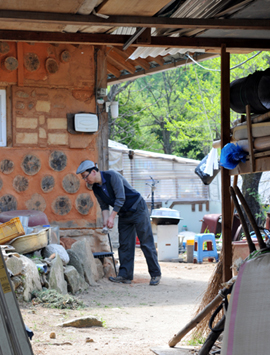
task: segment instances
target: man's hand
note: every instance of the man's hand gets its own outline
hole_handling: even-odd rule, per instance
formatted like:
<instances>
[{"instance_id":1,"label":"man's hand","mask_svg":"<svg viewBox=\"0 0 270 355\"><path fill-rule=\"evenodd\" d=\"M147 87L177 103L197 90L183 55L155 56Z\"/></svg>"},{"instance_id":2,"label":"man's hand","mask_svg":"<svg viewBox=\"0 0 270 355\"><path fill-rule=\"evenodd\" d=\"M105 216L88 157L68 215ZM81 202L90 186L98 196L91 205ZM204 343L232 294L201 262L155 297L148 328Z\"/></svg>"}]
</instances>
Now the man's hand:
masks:
<instances>
[{"instance_id":1,"label":"man's hand","mask_svg":"<svg viewBox=\"0 0 270 355\"><path fill-rule=\"evenodd\" d=\"M112 212L108 219L107 223L107 227L110 229L112 229L114 225L114 220L117 214L117 212L113 211Z\"/></svg>"},{"instance_id":2,"label":"man's hand","mask_svg":"<svg viewBox=\"0 0 270 355\"><path fill-rule=\"evenodd\" d=\"M109 217L109 210L104 210L102 211L103 221L103 227L107 227L107 225Z\"/></svg>"}]
</instances>

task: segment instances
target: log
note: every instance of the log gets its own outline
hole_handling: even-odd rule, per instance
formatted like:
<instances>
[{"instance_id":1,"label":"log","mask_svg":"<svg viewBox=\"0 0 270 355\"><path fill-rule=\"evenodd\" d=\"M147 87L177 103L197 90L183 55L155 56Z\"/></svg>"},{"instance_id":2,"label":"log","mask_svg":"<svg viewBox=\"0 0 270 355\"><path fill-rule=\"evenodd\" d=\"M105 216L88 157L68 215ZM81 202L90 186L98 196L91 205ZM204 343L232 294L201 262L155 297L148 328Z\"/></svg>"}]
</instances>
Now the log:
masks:
<instances>
[{"instance_id":1,"label":"log","mask_svg":"<svg viewBox=\"0 0 270 355\"><path fill-rule=\"evenodd\" d=\"M201 312L194 318L181 330L175 335L174 336L168 343L170 347L174 347L188 332L197 326L205 317L205 316L220 304L224 297L224 292L228 291L227 290L226 288L222 290L221 289L218 294Z\"/></svg>"}]
</instances>

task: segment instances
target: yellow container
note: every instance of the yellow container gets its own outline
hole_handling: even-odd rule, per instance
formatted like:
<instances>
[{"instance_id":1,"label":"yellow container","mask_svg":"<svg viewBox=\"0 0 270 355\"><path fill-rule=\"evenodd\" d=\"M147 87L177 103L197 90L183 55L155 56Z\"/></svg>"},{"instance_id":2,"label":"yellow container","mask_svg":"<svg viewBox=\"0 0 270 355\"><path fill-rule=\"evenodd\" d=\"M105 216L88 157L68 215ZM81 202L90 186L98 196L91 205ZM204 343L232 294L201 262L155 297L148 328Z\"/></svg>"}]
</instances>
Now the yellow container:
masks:
<instances>
[{"instance_id":1,"label":"yellow container","mask_svg":"<svg viewBox=\"0 0 270 355\"><path fill-rule=\"evenodd\" d=\"M12 245L18 253L23 254L29 253L43 248L47 246L48 244L48 229L43 229L39 231L39 232L21 236L14 239L10 242L10 245Z\"/></svg>"},{"instance_id":2,"label":"yellow container","mask_svg":"<svg viewBox=\"0 0 270 355\"><path fill-rule=\"evenodd\" d=\"M194 245L194 240L192 239L193 240L188 240L186 241L186 245Z\"/></svg>"},{"instance_id":3,"label":"yellow container","mask_svg":"<svg viewBox=\"0 0 270 355\"><path fill-rule=\"evenodd\" d=\"M17 237L25 234L24 228L23 227L20 221L19 217L15 217L9 221L2 224L0 224L0 243L1 245L6 244L13 239Z\"/></svg>"}]
</instances>

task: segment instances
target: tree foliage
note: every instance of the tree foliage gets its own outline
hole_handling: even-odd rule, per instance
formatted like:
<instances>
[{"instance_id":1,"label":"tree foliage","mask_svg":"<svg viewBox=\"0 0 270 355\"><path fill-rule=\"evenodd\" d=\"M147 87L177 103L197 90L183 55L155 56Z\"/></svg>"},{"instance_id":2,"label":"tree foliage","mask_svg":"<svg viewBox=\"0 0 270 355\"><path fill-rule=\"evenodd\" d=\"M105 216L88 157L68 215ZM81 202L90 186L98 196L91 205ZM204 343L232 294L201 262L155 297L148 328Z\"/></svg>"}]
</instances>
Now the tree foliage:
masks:
<instances>
[{"instance_id":1,"label":"tree foliage","mask_svg":"<svg viewBox=\"0 0 270 355\"><path fill-rule=\"evenodd\" d=\"M117 119L110 118L110 139L126 144L133 149L142 149L176 155L189 158L201 159L210 151L213 140L220 138L220 58L216 57L198 64L193 64L138 79L134 81L115 85L111 87L111 97L119 99L120 114ZM231 69L231 81L244 77L258 70L265 70L269 65L269 56L265 53L260 54L238 67L236 66L254 55L254 52L247 55L231 55L230 61ZM232 111L231 116L232 120L236 119L239 115Z\"/></svg>"}]
</instances>

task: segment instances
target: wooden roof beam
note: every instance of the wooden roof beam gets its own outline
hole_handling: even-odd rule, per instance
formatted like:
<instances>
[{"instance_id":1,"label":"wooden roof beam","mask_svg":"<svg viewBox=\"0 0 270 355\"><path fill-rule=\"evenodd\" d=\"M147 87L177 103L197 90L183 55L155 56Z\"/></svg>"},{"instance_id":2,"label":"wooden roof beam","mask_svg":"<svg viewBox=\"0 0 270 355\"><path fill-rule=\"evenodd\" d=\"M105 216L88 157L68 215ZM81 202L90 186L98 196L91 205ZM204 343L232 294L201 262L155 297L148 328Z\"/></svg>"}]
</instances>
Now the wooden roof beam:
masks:
<instances>
[{"instance_id":1,"label":"wooden roof beam","mask_svg":"<svg viewBox=\"0 0 270 355\"><path fill-rule=\"evenodd\" d=\"M130 62L126 61L126 59L112 47L107 47L107 57L111 59L115 62L118 63L118 67L119 66L123 69L124 69L133 74L135 73L136 69Z\"/></svg>"},{"instance_id":2,"label":"wooden roof beam","mask_svg":"<svg viewBox=\"0 0 270 355\"><path fill-rule=\"evenodd\" d=\"M126 61L133 65L142 67L142 68L147 70L148 69L150 68L150 64L145 60L141 58L138 58L134 60L129 59L129 56L133 53L135 49L133 48L127 48L127 50L123 51L121 47L115 47L114 45L113 49L118 53L125 58Z\"/></svg>"},{"instance_id":3,"label":"wooden roof beam","mask_svg":"<svg viewBox=\"0 0 270 355\"><path fill-rule=\"evenodd\" d=\"M43 23L59 25L99 26L107 26L112 27L116 26L131 27L169 28L174 29L184 28L221 29L263 30L270 30L270 24L269 19L202 19L180 18L154 17L132 16L110 16L106 19L92 15L82 15L62 13L55 13L20 11L1 10L0 15L0 22L5 22L34 23Z\"/></svg>"},{"instance_id":4,"label":"wooden roof beam","mask_svg":"<svg viewBox=\"0 0 270 355\"><path fill-rule=\"evenodd\" d=\"M0 33L0 40L8 41L23 42L52 43L88 44L91 45L115 45L122 46L130 36L124 35L89 34L87 33L70 33L48 32L20 31L2 30ZM270 51L270 43L269 39L253 38L228 38L184 37L151 37L151 44L140 44L139 47L180 48L205 49L220 48L222 43L226 44L227 51L231 49L248 50L255 50ZM132 44L131 47L138 47L138 44Z\"/></svg>"}]
</instances>

